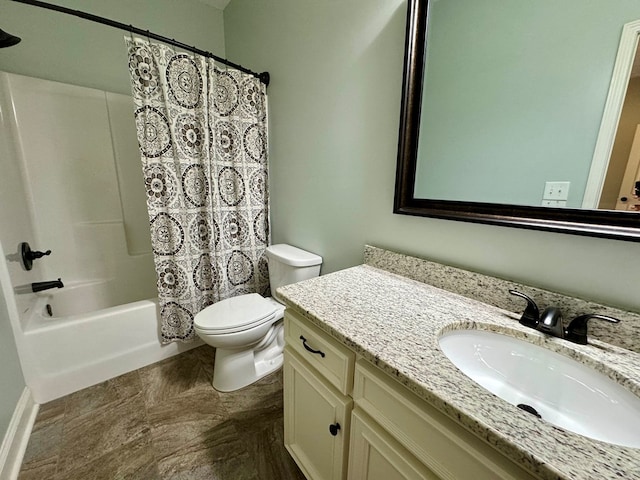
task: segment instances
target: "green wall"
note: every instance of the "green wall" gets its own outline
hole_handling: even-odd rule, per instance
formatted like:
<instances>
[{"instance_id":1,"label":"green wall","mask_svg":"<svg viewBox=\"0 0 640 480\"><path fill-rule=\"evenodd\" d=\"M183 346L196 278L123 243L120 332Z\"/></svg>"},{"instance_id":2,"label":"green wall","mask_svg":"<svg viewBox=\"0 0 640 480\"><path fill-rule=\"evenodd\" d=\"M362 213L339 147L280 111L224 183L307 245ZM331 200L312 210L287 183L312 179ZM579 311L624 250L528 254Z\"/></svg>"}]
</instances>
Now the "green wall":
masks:
<instances>
[{"instance_id":1,"label":"green wall","mask_svg":"<svg viewBox=\"0 0 640 480\"><path fill-rule=\"evenodd\" d=\"M362 263L363 244L368 243L466 268L640 311L640 298L637 294L637 278L640 271L640 244L560 234L396 215L392 214L405 26L406 2L402 0L232 0L224 13L227 56L256 70L270 70L273 82L269 88L272 220L273 242L288 242L324 256L323 273ZM558 104L559 114L566 108Z\"/></svg>"},{"instance_id":2,"label":"green wall","mask_svg":"<svg viewBox=\"0 0 640 480\"><path fill-rule=\"evenodd\" d=\"M72 16L6 0L0 0L0 28L23 39L17 46L0 50L0 70L25 75L130 95L131 91L129 80L127 57L124 42L126 32ZM220 56L225 55L223 17L222 11L195 0L57 0L48 2L101 16L156 33L211 52Z\"/></svg>"},{"instance_id":3,"label":"green wall","mask_svg":"<svg viewBox=\"0 0 640 480\"><path fill-rule=\"evenodd\" d=\"M533 2L494 0L452 0L433 3L430 14L426 87L423 99L423 116L415 196L426 198L540 205L546 181L571 181L567 206L580 209L623 25L640 17L640 2L633 0L586 2L582 0L537 0Z\"/></svg>"}]
</instances>

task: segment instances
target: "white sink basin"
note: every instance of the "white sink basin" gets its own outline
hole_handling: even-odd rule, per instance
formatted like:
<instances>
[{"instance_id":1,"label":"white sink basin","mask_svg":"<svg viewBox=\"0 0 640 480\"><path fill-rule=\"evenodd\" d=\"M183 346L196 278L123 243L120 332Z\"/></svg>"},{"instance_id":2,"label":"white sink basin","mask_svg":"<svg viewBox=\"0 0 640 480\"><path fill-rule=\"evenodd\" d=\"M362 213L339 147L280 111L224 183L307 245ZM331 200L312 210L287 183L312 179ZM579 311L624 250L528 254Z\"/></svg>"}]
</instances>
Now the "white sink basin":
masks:
<instances>
[{"instance_id":1,"label":"white sink basin","mask_svg":"<svg viewBox=\"0 0 640 480\"><path fill-rule=\"evenodd\" d=\"M574 360L539 346L506 335L480 330L458 330L445 333L439 339L440 347L447 357L465 374L489 391L514 405L524 405L532 408L520 407L532 413L536 412L546 421L570 431L601 441L636 448L640 448L640 398L602 374Z\"/></svg>"}]
</instances>

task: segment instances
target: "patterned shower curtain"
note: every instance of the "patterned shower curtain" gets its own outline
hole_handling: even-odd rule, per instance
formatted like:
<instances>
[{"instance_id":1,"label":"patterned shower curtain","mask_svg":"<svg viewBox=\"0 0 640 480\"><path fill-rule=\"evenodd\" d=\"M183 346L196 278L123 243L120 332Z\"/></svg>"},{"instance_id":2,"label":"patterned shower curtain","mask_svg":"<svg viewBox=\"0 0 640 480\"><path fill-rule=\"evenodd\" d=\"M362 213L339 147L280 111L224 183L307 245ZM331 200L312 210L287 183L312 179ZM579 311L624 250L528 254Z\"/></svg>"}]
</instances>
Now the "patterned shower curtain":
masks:
<instances>
[{"instance_id":1,"label":"patterned shower curtain","mask_svg":"<svg viewBox=\"0 0 640 480\"><path fill-rule=\"evenodd\" d=\"M269 227L266 88L257 78L234 69L218 68L212 60L200 56L177 52L167 46L140 39L126 39L135 109L135 118L145 184L161 316L161 342L190 341L194 336L193 319L195 314L210 304L229 297L254 292L266 294L269 284L265 250L270 240Z\"/></svg>"}]
</instances>

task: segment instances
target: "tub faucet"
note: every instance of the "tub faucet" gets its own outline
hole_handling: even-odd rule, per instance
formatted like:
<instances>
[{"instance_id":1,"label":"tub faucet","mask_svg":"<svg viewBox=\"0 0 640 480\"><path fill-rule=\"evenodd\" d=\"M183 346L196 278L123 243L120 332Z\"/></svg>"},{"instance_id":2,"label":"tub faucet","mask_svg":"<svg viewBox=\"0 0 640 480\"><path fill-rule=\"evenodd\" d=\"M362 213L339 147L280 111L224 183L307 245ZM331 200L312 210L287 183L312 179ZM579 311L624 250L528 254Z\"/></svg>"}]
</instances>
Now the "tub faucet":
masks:
<instances>
[{"instance_id":1,"label":"tub faucet","mask_svg":"<svg viewBox=\"0 0 640 480\"><path fill-rule=\"evenodd\" d=\"M59 277L58 280L50 281L39 282L35 282L31 284L32 290L34 292L38 292L50 289L57 288L62 288L65 286Z\"/></svg>"}]
</instances>

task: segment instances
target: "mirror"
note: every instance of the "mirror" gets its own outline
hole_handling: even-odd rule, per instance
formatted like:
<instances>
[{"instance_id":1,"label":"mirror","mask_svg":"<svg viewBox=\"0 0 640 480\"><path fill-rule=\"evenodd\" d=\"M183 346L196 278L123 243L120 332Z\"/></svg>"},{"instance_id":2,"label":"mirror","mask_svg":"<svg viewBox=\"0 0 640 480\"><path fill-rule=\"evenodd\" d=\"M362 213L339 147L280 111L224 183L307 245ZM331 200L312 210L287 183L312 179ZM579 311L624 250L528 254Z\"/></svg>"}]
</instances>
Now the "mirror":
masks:
<instances>
[{"instance_id":1,"label":"mirror","mask_svg":"<svg viewBox=\"0 0 640 480\"><path fill-rule=\"evenodd\" d=\"M640 22L628 22L640 16L640 5L622 2L593 5L586 12L580 0L558 3L551 0L503 3L496 0L469 0L443 1L409 0L394 213L398 213L640 241L640 216L635 212L616 210L617 190L606 202L604 192L611 196L611 184L620 183L626 169L618 167L614 175L607 174L617 129L640 32ZM629 199L636 193L631 187Z\"/></svg>"}]
</instances>

